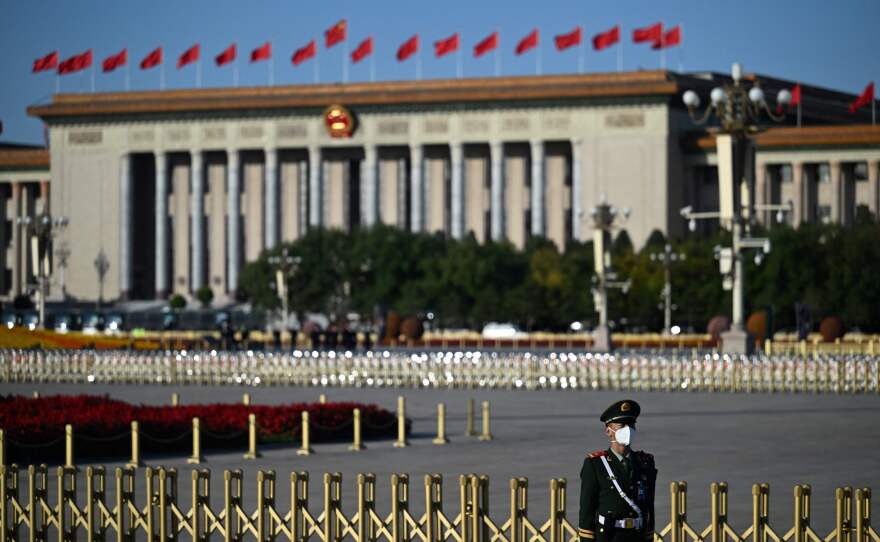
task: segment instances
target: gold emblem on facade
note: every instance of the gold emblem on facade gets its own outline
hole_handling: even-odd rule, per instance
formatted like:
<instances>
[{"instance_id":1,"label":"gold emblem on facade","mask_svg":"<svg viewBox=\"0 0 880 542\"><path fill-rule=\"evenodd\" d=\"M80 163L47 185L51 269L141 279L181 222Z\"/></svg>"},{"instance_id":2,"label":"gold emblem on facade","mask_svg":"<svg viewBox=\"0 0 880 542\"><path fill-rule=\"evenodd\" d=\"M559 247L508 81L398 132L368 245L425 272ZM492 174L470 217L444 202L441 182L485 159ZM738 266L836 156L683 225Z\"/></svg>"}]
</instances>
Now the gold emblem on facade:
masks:
<instances>
[{"instance_id":1,"label":"gold emblem on facade","mask_svg":"<svg viewBox=\"0 0 880 542\"><path fill-rule=\"evenodd\" d=\"M341 105L330 105L324 112L324 122L327 130L330 136L336 138L344 138L351 137L355 126L354 118L349 110Z\"/></svg>"}]
</instances>

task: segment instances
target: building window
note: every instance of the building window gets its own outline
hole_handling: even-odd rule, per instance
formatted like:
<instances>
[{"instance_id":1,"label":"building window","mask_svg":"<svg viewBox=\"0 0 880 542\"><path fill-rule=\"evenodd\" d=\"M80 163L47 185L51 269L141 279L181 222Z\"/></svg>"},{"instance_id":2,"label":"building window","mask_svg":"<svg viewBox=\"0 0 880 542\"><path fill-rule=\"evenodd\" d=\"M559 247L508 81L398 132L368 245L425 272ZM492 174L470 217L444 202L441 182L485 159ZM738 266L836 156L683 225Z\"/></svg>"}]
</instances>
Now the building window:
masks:
<instances>
[{"instance_id":1,"label":"building window","mask_svg":"<svg viewBox=\"0 0 880 542\"><path fill-rule=\"evenodd\" d=\"M853 180L856 182L867 182L868 178L868 170L866 162L858 162L853 165Z\"/></svg>"},{"instance_id":2,"label":"building window","mask_svg":"<svg viewBox=\"0 0 880 542\"><path fill-rule=\"evenodd\" d=\"M790 183L793 181L792 166L789 164L780 166L780 182L785 183Z\"/></svg>"},{"instance_id":3,"label":"building window","mask_svg":"<svg viewBox=\"0 0 880 542\"><path fill-rule=\"evenodd\" d=\"M818 222L825 224L830 223L831 219L831 205L819 205L817 209L817 218Z\"/></svg>"},{"instance_id":4,"label":"building window","mask_svg":"<svg viewBox=\"0 0 880 542\"><path fill-rule=\"evenodd\" d=\"M822 183L830 183L831 180L830 167L828 163L818 164L817 173L817 182Z\"/></svg>"}]
</instances>

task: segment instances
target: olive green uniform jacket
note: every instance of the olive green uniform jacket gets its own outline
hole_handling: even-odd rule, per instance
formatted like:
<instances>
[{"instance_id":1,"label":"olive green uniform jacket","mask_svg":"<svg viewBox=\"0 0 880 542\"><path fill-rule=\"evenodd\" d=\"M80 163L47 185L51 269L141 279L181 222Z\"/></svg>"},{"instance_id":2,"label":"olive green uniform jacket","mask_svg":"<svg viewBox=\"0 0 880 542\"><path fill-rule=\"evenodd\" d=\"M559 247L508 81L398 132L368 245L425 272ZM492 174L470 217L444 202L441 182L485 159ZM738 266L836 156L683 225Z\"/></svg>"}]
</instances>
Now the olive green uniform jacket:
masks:
<instances>
[{"instance_id":1,"label":"olive green uniform jacket","mask_svg":"<svg viewBox=\"0 0 880 542\"><path fill-rule=\"evenodd\" d=\"M579 525L579 542L652 542L655 521L654 510L654 500L657 472L652 455L641 451L631 451L629 457L632 467L632 474L628 475L622 461L610 450L590 453L584 460L580 475L581 481ZM603 456L607 458L609 464L622 490L635 502L642 512L643 524L642 529L627 529L614 527L612 521L628 518L636 518L637 514L620 495L614 486L601 460ZM604 525L599 523L598 518L600 514L607 518Z\"/></svg>"}]
</instances>

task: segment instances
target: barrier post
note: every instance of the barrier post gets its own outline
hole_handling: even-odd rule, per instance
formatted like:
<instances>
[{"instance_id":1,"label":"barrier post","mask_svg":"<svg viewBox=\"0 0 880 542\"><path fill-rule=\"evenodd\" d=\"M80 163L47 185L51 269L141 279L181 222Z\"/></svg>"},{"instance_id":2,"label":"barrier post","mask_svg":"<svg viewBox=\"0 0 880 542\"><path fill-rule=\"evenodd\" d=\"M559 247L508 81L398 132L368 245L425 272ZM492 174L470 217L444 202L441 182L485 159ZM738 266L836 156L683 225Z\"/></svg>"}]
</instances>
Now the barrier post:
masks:
<instances>
[{"instance_id":1,"label":"barrier post","mask_svg":"<svg viewBox=\"0 0 880 542\"><path fill-rule=\"evenodd\" d=\"M5 433L3 429L0 429L0 467L4 467L6 464L5 455L6 457Z\"/></svg>"},{"instance_id":2,"label":"barrier post","mask_svg":"<svg viewBox=\"0 0 880 542\"><path fill-rule=\"evenodd\" d=\"M248 417L248 451L243 455L243 459L248 460L252 460L261 456L257 450L257 422L255 414L250 413Z\"/></svg>"},{"instance_id":3,"label":"barrier post","mask_svg":"<svg viewBox=\"0 0 880 542\"><path fill-rule=\"evenodd\" d=\"M409 446L406 437L406 428L405 405L405 397L399 395L398 400L397 414L398 434L397 440L392 444L396 448L403 448Z\"/></svg>"},{"instance_id":4,"label":"barrier post","mask_svg":"<svg viewBox=\"0 0 880 542\"><path fill-rule=\"evenodd\" d=\"M477 435L475 428L475 402L473 398L469 398L467 404L467 415L465 436L472 437Z\"/></svg>"},{"instance_id":5,"label":"barrier post","mask_svg":"<svg viewBox=\"0 0 880 542\"><path fill-rule=\"evenodd\" d=\"M40 398L40 394L39 391L34 390L32 394L33 399L38 399Z\"/></svg>"},{"instance_id":6,"label":"barrier post","mask_svg":"<svg viewBox=\"0 0 880 542\"><path fill-rule=\"evenodd\" d=\"M72 425L66 423L65 428L65 467L70 468L74 468L74 441L73 443L74 433Z\"/></svg>"},{"instance_id":7,"label":"barrier post","mask_svg":"<svg viewBox=\"0 0 880 542\"><path fill-rule=\"evenodd\" d=\"M244 393L242 398L242 402L244 406L250 406L251 404L251 397L249 393Z\"/></svg>"},{"instance_id":8,"label":"barrier post","mask_svg":"<svg viewBox=\"0 0 880 542\"><path fill-rule=\"evenodd\" d=\"M490 405L489 401L482 401L482 432L479 437L479 441L489 441L493 439L492 435L490 431Z\"/></svg>"},{"instance_id":9,"label":"barrier post","mask_svg":"<svg viewBox=\"0 0 880 542\"><path fill-rule=\"evenodd\" d=\"M361 451L366 447L362 444L361 421L361 412L359 408L355 408L353 411L353 443L349 447L349 451Z\"/></svg>"},{"instance_id":10,"label":"barrier post","mask_svg":"<svg viewBox=\"0 0 880 542\"><path fill-rule=\"evenodd\" d=\"M432 443L436 445L443 445L449 442L446 436L445 417L445 404L441 402L437 406L437 436L433 439Z\"/></svg>"},{"instance_id":11,"label":"barrier post","mask_svg":"<svg viewBox=\"0 0 880 542\"><path fill-rule=\"evenodd\" d=\"M200 464L203 459L201 455L200 436L200 421L198 417L194 417L192 421L193 447L192 445L193 451L192 456L187 459L187 464Z\"/></svg>"},{"instance_id":12,"label":"barrier post","mask_svg":"<svg viewBox=\"0 0 880 542\"><path fill-rule=\"evenodd\" d=\"M322 394L319 395L319 403L322 404L326 404L326 395L322 393Z\"/></svg>"},{"instance_id":13,"label":"barrier post","mask_svg":"<svg viewBox=\"0 0 880 542\"><path fill-rule=\"evenodd\" d=\"M140 459L139 432L139 425L138 421L131 421L131 460L125 465L129 467L137 468L143 465Z\"/></svg>"},{"instance_id":14,"label":"barrier post","mask_svg":"<svg viewBox=\"0 0 880 542\"><path fill-rule=\"evenodd\" d=\"M313 450L310 446L309 421L309 411L304 410L301 415L301 437L302 439L301 446L297 452L297 455L303 456L307 456L313 453Z\"/></svg>"},{"instance_id":15,"label":"barrier post","mask_svg":"<svg viewBox=\"0 0 880 542\"><path fill-rule=\"evenodd\" d=\"M175 407L179 406L179 394L175 392L176 393L172 393L171 398L171 404L174 408Z\"/></svg>"}]
</instances>

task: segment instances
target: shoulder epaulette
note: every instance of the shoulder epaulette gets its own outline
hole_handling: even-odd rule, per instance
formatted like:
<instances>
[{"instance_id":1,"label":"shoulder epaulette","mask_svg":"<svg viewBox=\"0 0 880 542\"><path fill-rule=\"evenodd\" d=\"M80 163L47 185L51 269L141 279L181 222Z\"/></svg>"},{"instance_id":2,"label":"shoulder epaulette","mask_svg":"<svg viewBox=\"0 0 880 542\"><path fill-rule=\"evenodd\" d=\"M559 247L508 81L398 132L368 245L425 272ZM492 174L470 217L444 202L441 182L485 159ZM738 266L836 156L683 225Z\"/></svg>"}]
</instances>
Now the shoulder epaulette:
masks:
<instances>
[{"instance_id":1,"label":"shoulder epaulette","mask_svg":"<svg viewBox=\"0 0 880 542\"><path fill-rule=\"evenodd\" d=\"M602 450L598 451L595 451L588 454L587 457L593 459L591 458L596 458L600 457L607 456L607 450Z\"/></svg>"}]
</instances>

